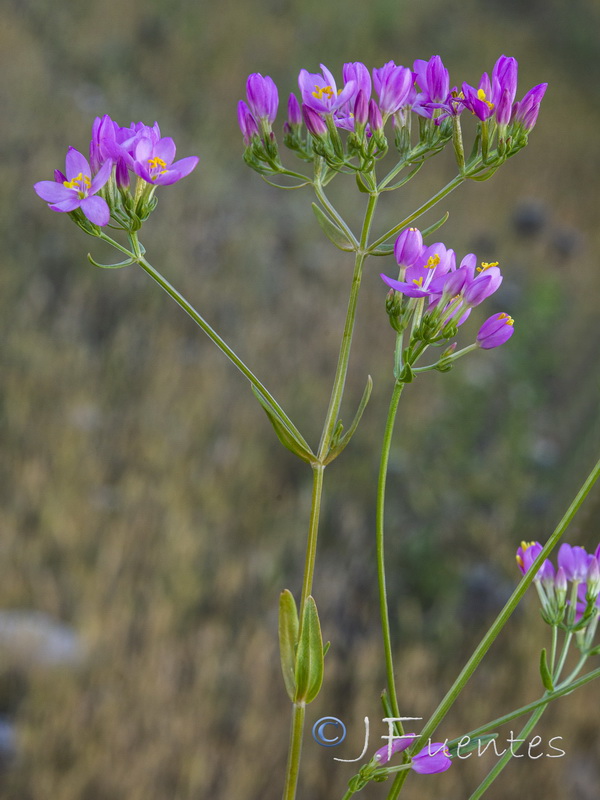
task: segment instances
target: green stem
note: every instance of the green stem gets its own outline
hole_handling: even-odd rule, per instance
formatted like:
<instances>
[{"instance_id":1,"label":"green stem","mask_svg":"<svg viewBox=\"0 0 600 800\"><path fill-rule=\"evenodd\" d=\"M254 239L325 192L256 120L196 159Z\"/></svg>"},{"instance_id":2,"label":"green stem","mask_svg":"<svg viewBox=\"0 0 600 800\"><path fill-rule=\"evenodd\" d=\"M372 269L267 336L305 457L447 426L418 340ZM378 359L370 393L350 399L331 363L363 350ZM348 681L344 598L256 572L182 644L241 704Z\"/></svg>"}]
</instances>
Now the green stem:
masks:
<instances>
[{"instance_id":1,"label":"green stem","mask_svg":"<svg viewBox=\"0 0 600 800\"><path fill-rule=\"evenodd\" d=\"M431 208L466 180L466 176L462 175L458 175L431 198L419 207L418 209L392 228L370 245L369 249L371 253L379 246L406 227Z\"/></svg>"},{"instance_id":2,"label":"green stem","mask_svg":"<svg viewBox=\"0 0 600 800\"><path fill-rule=\"evenodd\" d=\"M493 720L463 735L469 737L471 740L479 736L494 730L503 725L519 717L529 713L540 707L545 706L554 700L571 693L577 689L600 677L600 668L597 668L577 680L554 691L546 693L543 697L509 713ZM462 736L448 744L452 744L464 737Z\"/></svg>"},{"instance_id":3,"label":"green stem","mask_svg":"<svg viewBox=\"0 0 600 800\"><path fill-rule=\"evenodd\" d=\"M488 631L483 638L453 684L440 703L424 727L420 737L411 750L416 752L423 747L442 721L504 626L534 578L541 565L561 538L598 478L600 474L600 461L598 461L590 473L535 561L524 576ZM402 784L403 780L396 789L393 786L387 800L396 800Z\"/></svg>"},{"instance_id":4,"label":"green stem","mask_svg":"<svg viewBox=\"0 0 600 800\"><path fill-rule=\"evenodd\" d=\"M420 740L417 744L415 749L422 745L435 730L447 713L488 650L506 623L522 597L533 580L539 568L563 535L596 481L600 473L600 460L593 468L554 531L542 549L538 557L524 576L469 660L444 698L424 728Z\"/></svg>"},{"instance_id":5,"label":"green stem","mask_svg":"<svg viewBox=\"0 0 600 800\"><path fill-rule=\"evenodd\" d=\"M358 248L359 243L354 234L329 200L324 191L323 185L320 179L316 178L313 184L314 190L317 197L321 203L340 228L345 234L349 241L353 244L355 248Z\"/></svg>"},{"instance_id":6,"label":"green stem","mask_svg":"<svg viewBox=\"0 0 600 800\"><path fill-rule=\"evenodd\" d=\"M378 196L373 193L369 198L362 229L359 248L356 253L354 272L342 339L333 386L318 452L318 458L322 463L327 456L331 444L332 438L337 422L346 380L358 299L362 276L362 270L366 255L366 247Z\"/></svg>"},{"instance_id":7,"label":"green stem","mask_svg":"<svg viewBox=\"0 0 600 800\"><path fill-rule=\"evenodd\" d=\"M283 800L294 800L296 793L301 754L303 737L303 731L305 715L305 703L293 703L293 709L288 758L283 796Z\"/></svg>"},{"instance_id":8,"label":"green stem","mask_svg":"<svg viewBox=\"0 0 600 800\"><path fill-rule=\"evenodd\" d=\"M277 412L281 419L302 443L307 444L299 431L271 394L256 376L200 314L147 260L140 252L131 254L141 268L161 286L196 323L258 391L267 399ZM128 252L124 248L118 247L121 251Z\"/></svg>"},{"instance_id":9,"label":"green stem","mask_svg":"<svg viewBox=\"0 0 600 800\"><path fill-rule=\"evenodd\" d=\"M519 734L515 742L515 746L511 743L504 754L492 769L470 797L469 800L479 800L485 792L520 748L522 743L517 741L523 739L525 741L543 714L547 706L547 703L537 708Z\"/></svg>"},{"instance_id":10,"label":"green stem","mask_svg":"<svg viewBox=\"0 0 600 800\"><path fill-rule=\"evenodd\" d=\"M354 273L336 371L328 409L323 428L317 459L313 466L313 486L308 538L301 601L299 611L300 626L302 624L306 600L311 593L316 555L319 519L326 457L330 449L343 395L348 366L363 264L366 257L365 251L377 199L376 195L369 197L362 229L359 249L356 254ZM295 800L304 726L304 706L301 711L294 705L291 727L289 751L283 800Z\"/></svg>"},{"instance_id":11,"label":"green stem","mask_svg":"<svg viewBox=\"0 0 600 800\"><path fill-rule=\"evenodd\" d=\"M321 464L313 464L313 483L312 498L306 554L299 616L301 629L304 613L304 609L307 598L311 595L315 564L319 522L323 483L325 466Z\"/></svg>"},{"instance_id":12,"label":"green stem","mask_svg":"<svg viewBox=\"0 0 600 800\"><path fill-rule=\"evenodd\" d=\"M384 520L386 483L390 450L395 420L400 397L405 384L400 381L396 381L392 395L385 427L379 471L376 504L376 541L379 596L381 622L385 656L387 683L389 698L394 717L400 716L395 683L393 658L386 587L384 543Z\"/></svg>"}]
</instances>

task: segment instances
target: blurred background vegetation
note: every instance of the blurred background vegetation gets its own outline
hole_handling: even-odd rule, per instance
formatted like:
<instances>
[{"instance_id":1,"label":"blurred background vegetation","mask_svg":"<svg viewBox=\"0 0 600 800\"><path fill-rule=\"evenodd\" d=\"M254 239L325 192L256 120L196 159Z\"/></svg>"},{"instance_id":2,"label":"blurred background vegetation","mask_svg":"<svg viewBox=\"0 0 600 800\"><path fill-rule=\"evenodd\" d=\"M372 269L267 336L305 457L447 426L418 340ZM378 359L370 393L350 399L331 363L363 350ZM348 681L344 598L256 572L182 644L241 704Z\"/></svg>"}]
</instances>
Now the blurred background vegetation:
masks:
<instances>
[{"instance_id":1,"label":"blurred background vegetation","mask_svg":"<svg viewBox=\"0 0 600 800\"><path fill-rule=\"evenodd\" d=\"M408 716L428 716L518 579L513 554L520 540L546 539L595 459L598 440L598 124L600 8L595 0L464 0L460 5L434 0L376 0L351 6L341 0L99 1L6 0L0 26L2 215L0 431L0 609L43 613L78 635L79 657L50 660L0 642L0 713L8 743L0 774L1 800L188 800L234 798L269 800L280 796L290 716L276 651L276 606L281 588L299 593L311 480L310 471L280 447L245 382L171 301L134 268L107 273L89 266L85 254L106 255L64 216L51 213L30 188L62 166L67 145L86 151L92 119L106 112L121 123L157 120L184 155L199 154L202 163L189 179L160 193L159 207L142 235L150 260L197 305L263 379L307 436L316 439L328 399L352 265L322 237L310 210L308 190L286 194L270 187L244 166L235 108L251 71L273 76L284 102L301 68L326 63L338 76L343 62L360 60L372 67L442 54L453 83L476 82L502 52L520 60L519 94L542 80L551 84L529 146L487 183L466 185L444 203L451 216L440 237L459 252L499 261L507 277L492 311L506 309L516 318L516 334L506 348L466 359L447 375L426 375L404 394L392 457L388 518L389 576L401 705ZM359 432L345 455L328 470L315 592L326 638L332 640L323 692L307 714L308 730L318 717L335 714L347 723L349 738L333 755L353 759L362 748L364 716L371 717L373 743L384 731L378 697L384 682L376 597L373 533L374 481L390 382L393 336L385 315L379 263L371 262L363 290L344 418L351 417L369 372L376 386ZM561 735L565 758L513 761L489 797L597 798L600 789L597 685L550 708L539 730L544 742ZM536 661L546 638L535 597L530 595L480 668L442 732L450 738L541 695ZM300 797L320 800L341 797L354 770L306 737ZM407 798L467 798L494 758L472 759L446 773L409 782ZM403 193L388 197L383 216L393 221L413 208L452 175L452 160L437 157ZM595 547L598 537L598 493L578 517L569 541ZM356 221L359 212L342 177L333 192ZM372 785L363 796L382 797L386 788Z\"/></svg>"}]
</instances>

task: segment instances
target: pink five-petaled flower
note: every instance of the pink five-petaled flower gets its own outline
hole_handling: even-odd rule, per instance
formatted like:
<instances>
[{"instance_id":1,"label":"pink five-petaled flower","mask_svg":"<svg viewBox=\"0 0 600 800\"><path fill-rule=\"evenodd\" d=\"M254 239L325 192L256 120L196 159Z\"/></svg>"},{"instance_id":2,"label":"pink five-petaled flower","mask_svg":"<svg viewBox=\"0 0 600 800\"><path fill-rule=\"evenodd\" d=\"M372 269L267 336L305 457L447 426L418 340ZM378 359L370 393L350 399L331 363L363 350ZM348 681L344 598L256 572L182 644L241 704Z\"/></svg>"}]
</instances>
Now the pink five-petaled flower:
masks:
<instances>
[{"instance_id":1,"label":"pink five-petaled flower","mask_svg":"<svg viewBox=\"0 0 600 800\"><path fill-rule=\"evenodd\" d=\"M56 181L40 181L33 186L39 197L48 202L50 209L60 212L72 212L79 208L90 222L99 226L104 226L108 224L110 217L110 209L104 198L95 195L105 185L110 176L113 162L109 159L101 166L96 175L92 178L90 166L87 159L78 151L70 146L66 156L66 175L58 174Z\"/></svg>"},{"instance_id":2,"label":"pink five-petaled flower","mask_svg":"<svg viewBox=\"0 0 600 800\"><path fill-rule=\"evenodd\" d=\"M298 81L303 103L314 111L320 114L329 114L341 107L356 94L357 86L355 80L349 80L339 94L333 75L325 66L321 64L322 74L310 73L303 68L300 72Z\"/></svg>"},{"instance_id":3,"label":"pink five-petaled flower","mask_svg":"<svg viewBox=\"0 0 600 800\"><path fill-rule=\"evenodd\" d=\"M479 331L476 340L478 345L483 349L491 349L499 346L505 343L514 333L514 321L507 313L501 312L493 315L484 322Z\"/></svg>"},{"instance_id":4,"label":"pink five-petaled flower","mask_svg":"<svg viewBox=\"0 0 600 800\"><path fill-rule=\"evenodd\" d=\"M141 137L135 148L135 159L133 165L133 172L152 185L171 185L189 174L195 168L199 160L197 156L187 157L174 162L176 147L172 138L165 137L155 141L147 137Z\"/></svg>"}]
</instances>

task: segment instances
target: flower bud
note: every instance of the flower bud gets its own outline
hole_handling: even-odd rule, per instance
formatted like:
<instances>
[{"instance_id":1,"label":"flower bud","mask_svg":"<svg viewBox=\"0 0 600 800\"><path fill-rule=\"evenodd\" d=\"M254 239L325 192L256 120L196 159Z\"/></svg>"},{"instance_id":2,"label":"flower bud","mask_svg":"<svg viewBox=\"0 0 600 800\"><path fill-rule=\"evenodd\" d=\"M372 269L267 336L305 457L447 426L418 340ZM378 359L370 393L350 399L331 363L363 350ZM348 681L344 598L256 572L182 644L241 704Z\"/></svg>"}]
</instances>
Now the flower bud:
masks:
<instances>
[{"instance_id":1,"label":"flower bud","mask_svg":"<svg viewBox=\"0 0 600 800\"><path fill-rule=\"evenodd\" d=\"M534 87L526 93L522 100L514 104L513 111L513 122L521 126L528 132L535 126L541 102L546 91L548 84L544 83Z\"/></svg>"},{"instance_id":2,"label":"flower bud","mask_svg":"<svg viewBox=\"0 0 600 800\"><path fill-rule=\"evenodd\" d=\"M394 247L394 254L397 262L400 267L408 267L413 265L420 256L423 250L423 240L422 235L419 229L412 227L403 230L396 240Z\"/></svg>"},{"instance_id":3,"label":"flower bud","mask_svg":"<svg viewBox=\"0 0 600 800\"><path fill-rule=\"evenodd\" d=\"M303 120L301 107L294 93L291 93L288 100L288 122L290 126L294 126L301 125Z\"/></svg>"},{"instance_id":4,"label":"flower bud","mask_svg":"<svg viewBox=\"0 0 600 800\"><path fill-rule=\"evenodd\" d=\"M371 99L369 103L369 123L371 130L374 135L383 134L383 122L381 112L375 100Z\"/></svg>"},{"instance_id":5,"label":"flower bud","mask_svg":"<svg viewBox=\"0 0 600 800\"><path fill-rule=\"evenodd\" d=\"M318 139L323 139L327 134L328 129L326 123L320 115L306 104L302 104L302 113L304 122L310 134Z\"/></svg>"},{"instance_id":6,"label":"flower bud","mask_svg":"<svg viewBox=\"0 0 600 800\"><path fill-rule=\"evenodd\" d=\"M266 120L272 124L276 117L278 105L278 93L277 88L272 79L268 76L263 77L260 73L253 73L248 77L246 86L248 102L249 107L255 119Z\"/></svg>"},{"instance_id":7,"label":"flower bud","mask_svg":"<svg viewBox=\"0 0 600 800\"><path fill-rule=\"evenodd\" d=\"M257 123L248 106L244 101L238 101L238 123L242 133L245 146L248 147L255 136L258 137L259 133Z\"/></svg>"},{"instance_id":8,"label":"flower bud","mask_svg":"<svg viewBox=\"0 0 600 800\"><path fill-rule=\"evenodd\" d=\"M500 312L490 317L481 327L476 340L478 345L483 349L491 349L499 346L505 343L514 333L514 320L504 312Z\"/></svg>"}]
</instances>

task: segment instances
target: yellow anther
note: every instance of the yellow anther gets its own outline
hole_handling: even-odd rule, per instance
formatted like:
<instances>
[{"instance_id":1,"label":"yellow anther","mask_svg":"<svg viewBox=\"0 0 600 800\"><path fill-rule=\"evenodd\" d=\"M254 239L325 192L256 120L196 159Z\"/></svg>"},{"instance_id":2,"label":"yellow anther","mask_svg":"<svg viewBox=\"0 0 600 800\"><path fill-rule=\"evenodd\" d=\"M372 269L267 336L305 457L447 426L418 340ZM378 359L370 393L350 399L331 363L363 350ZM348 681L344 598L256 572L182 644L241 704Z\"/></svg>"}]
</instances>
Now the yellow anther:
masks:
<instances>
[{"instance_id":1,"label":"yellow anther","mask_svg":"<svg viewBox=\"0 0 600 800\"><path fill-rule=\"evenodd\" d=\"M488 101L484 90L483 89L479 89L477 93L477 98L487 104L488 107L491 111L494 107L494 104L492 102Z\"/></svg>"},{"instance_id":2,"label":"yellow anther","mask_svg":"<svg viewBox=\"0 0 600 800\"><path fill-rule=\"evenodd\" d=\"M155 169L159 167L166 167L166 162L162 159L158 157L153 157L155 158L148 159L148 163L151 168Z\"/></svg>"},{"instance_id":3,"label":"yellow anther","mask_svg":"<svg viewBox=\"0 0 600 800\"><path fill-rule=\"evenodd\" d=\"M482 262L480 267L476 267L478 272L482 272L484 271L490 267L495 267L499 265L499 262Z\"/></svg>"},{"instance_id":4,"label":"yellow anther","mask_svg":"<svg viewBox=\"0 0 600 800\"><path fill-rule=\"evenodd\" d=\"M91 181L90 177L80 172L77 176L70 181L63 181L63 185L68 188L76 190L81 198L86 197L86 191L91 187Z\"/></svg>"},{"instance_id":5,"label":"yellow anther","mask_svg":"<svg viewBox=\"0 0 600 800\"><path fill-rule=\"evenodd\" d=\"M318 99L323 99L324 96L326 96L328 100L333 98L334 94L332 87L330 86L319 87L318 85L315 85L315 91L312 92L312 95Z\"/></svg>"},{"instance_id":6,"label":"yellow anther","mask_svg":"<svg viewBox=\"0 0 600 800\"><path fill-rule=\"evenodd\" d=\"M439 255L435 253L435 255L429 257L429 258L426 264L425 263L425 268L432 269L436 267L437 267L441 260Z\"/></svg>"},{"instance_id":7,"label":"yellow anther","mask_svg":"<svg viewBox=\"0 0 600 800\"><path fill-rule=\"evenodd\" d=\"M421 287L422 287L423 279L423 277L418 277L420 278L413 279L413 282L416 286Z\"/></svg>"}]
</instances>

